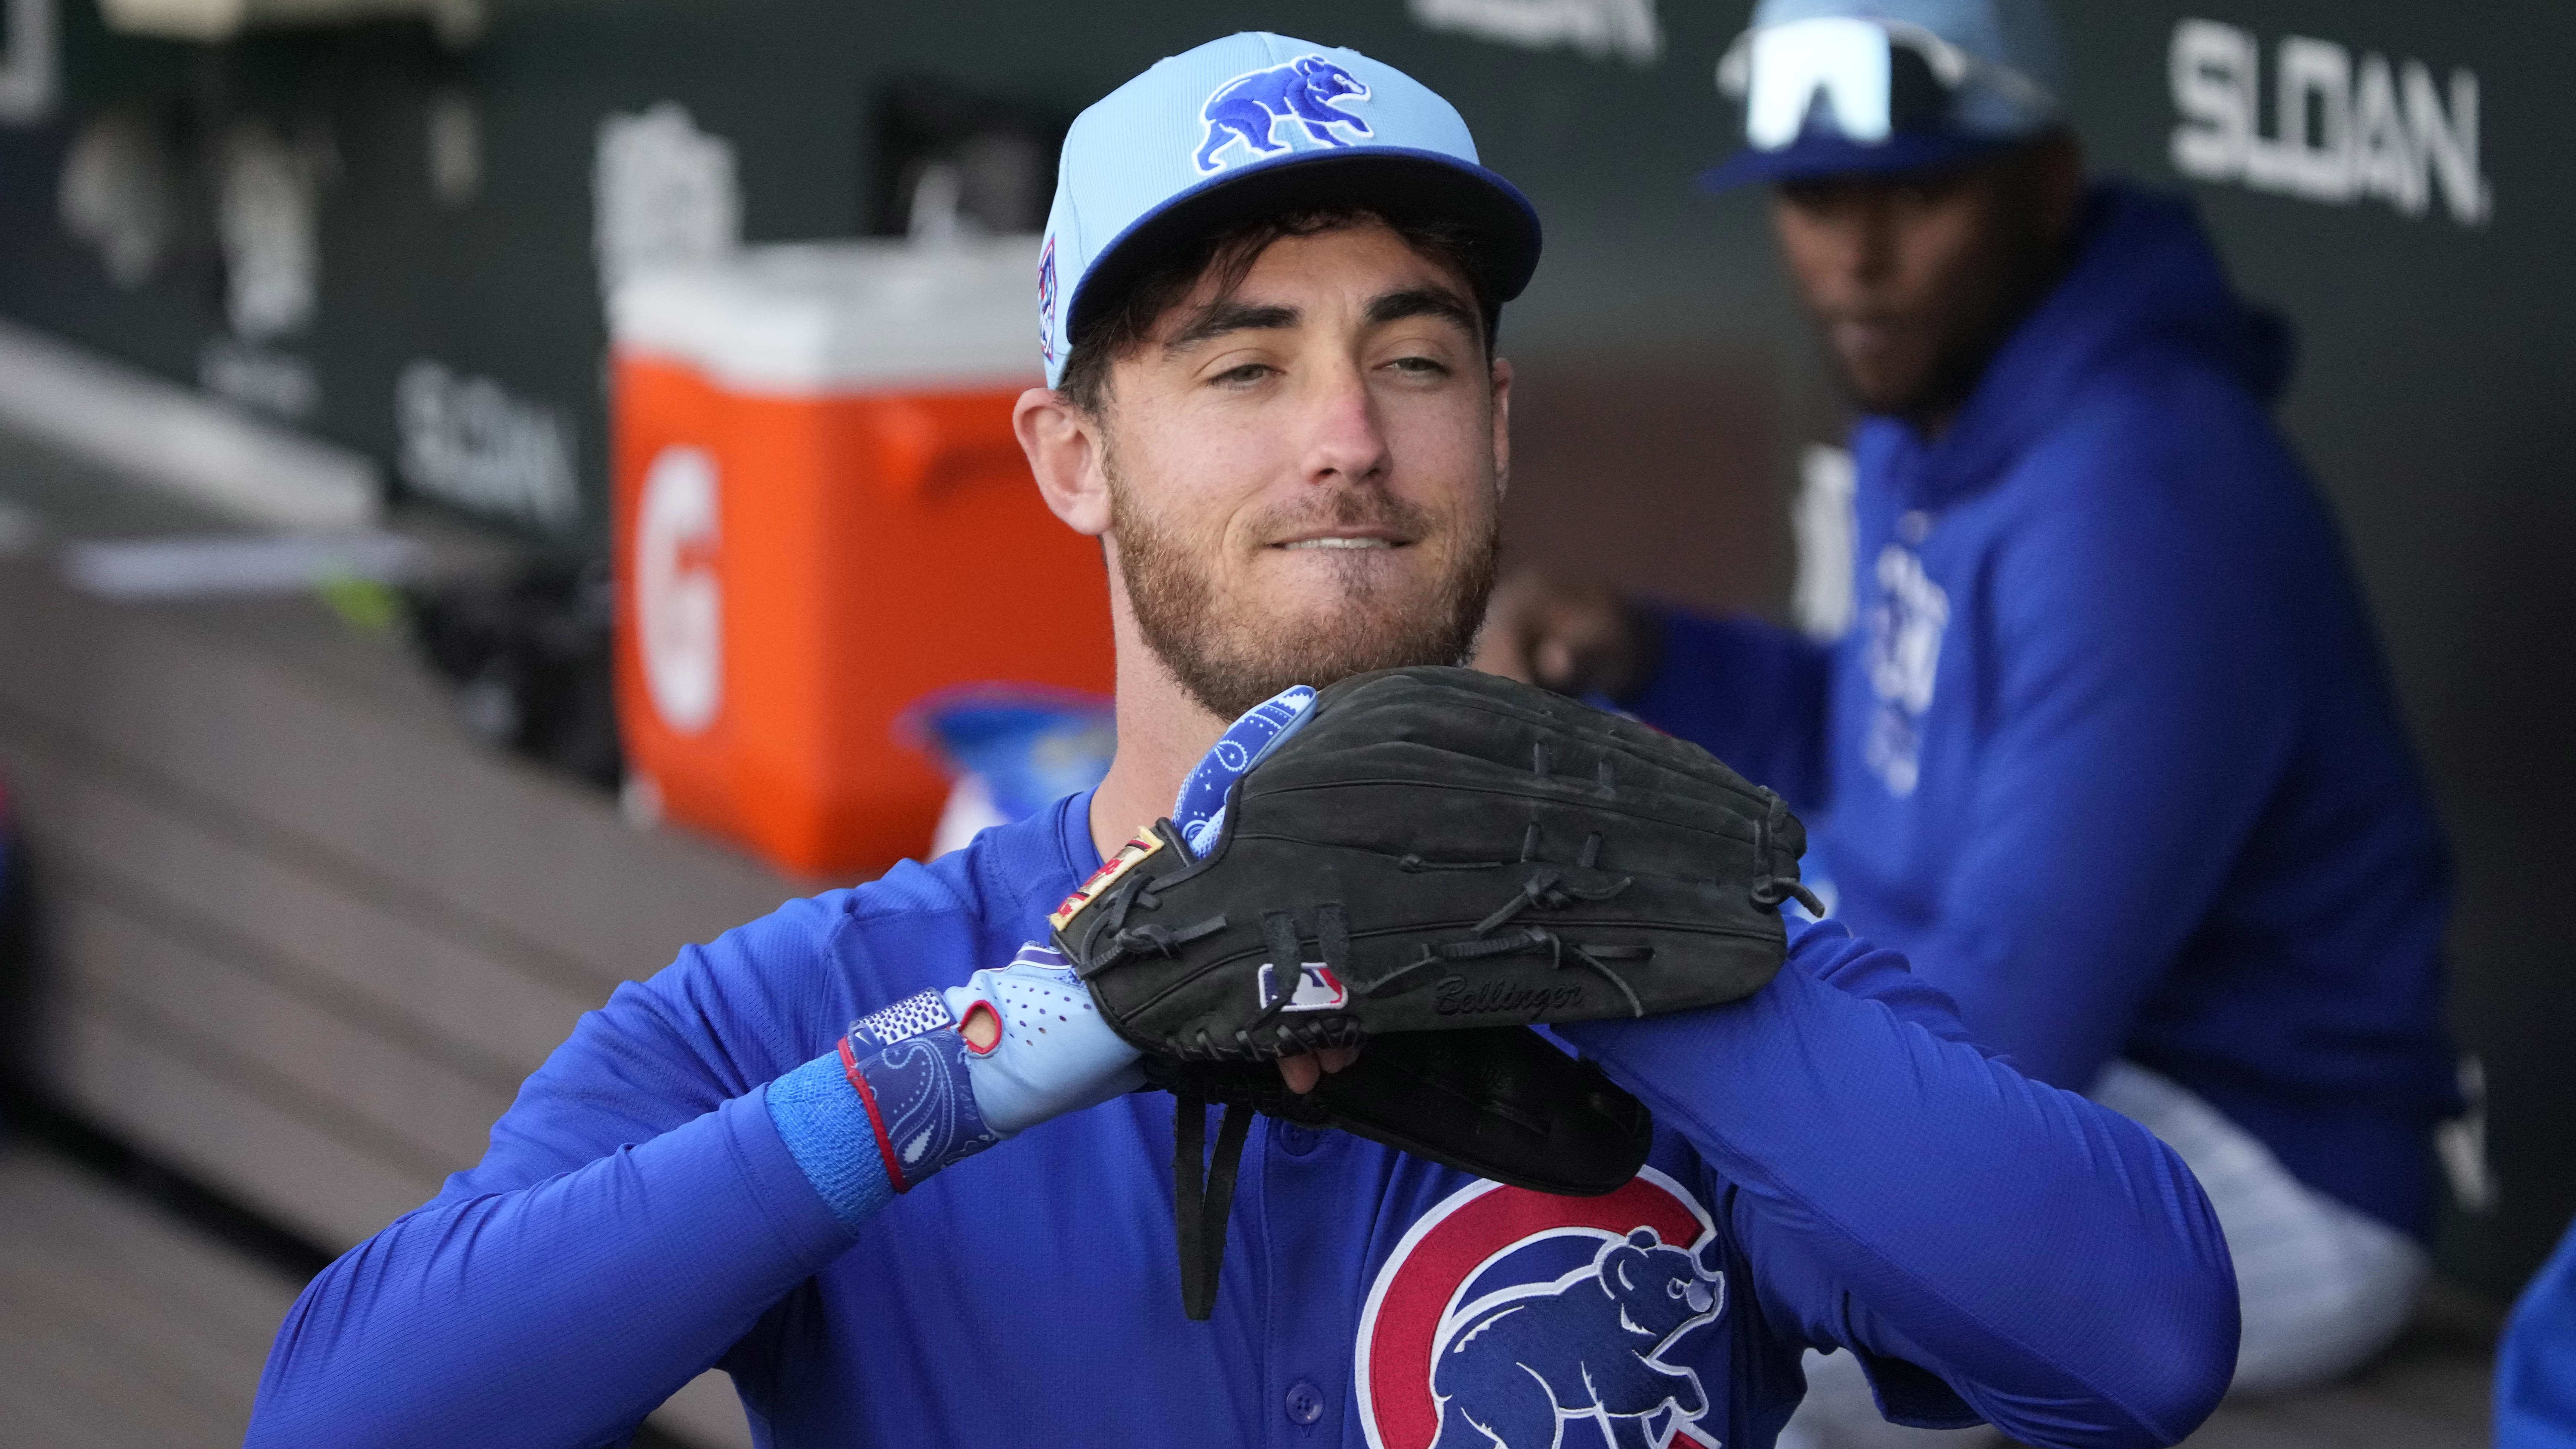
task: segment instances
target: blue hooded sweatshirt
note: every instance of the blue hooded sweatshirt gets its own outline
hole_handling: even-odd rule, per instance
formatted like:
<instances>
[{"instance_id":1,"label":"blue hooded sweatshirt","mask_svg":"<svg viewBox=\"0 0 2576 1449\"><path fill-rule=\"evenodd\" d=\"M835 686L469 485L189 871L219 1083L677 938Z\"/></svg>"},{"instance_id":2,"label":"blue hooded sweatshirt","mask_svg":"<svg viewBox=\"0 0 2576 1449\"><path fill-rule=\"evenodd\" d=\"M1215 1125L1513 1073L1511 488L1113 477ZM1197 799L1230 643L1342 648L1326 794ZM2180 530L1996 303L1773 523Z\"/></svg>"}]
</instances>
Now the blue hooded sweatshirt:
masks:
<instances>
[{"instance_id":1,"label":"blue hooded sweatshirt","mask_svg":"<svg viewBox=\"0 0 2576 1449\"><path fill-rule=\"evenodd\" d=\"M2576 1449L2576 1230L2571 1230L2521 1295L2499 1345L2493 1389L2494 1446L2498 1449Z\"/></svg>"},{"instance_id":2,"label":"blue hooded sweatshirt","mask_svg":"<svg viewBox=\"0 0 2576 1449\"><path fill-rule=\"evenodd\" d=\"M1970 1033L2039 1079L2083 1091L2115 1056L2166 1074L2248 1129L2308 1185L2420 1237L2430 1216L2430 1127L2456 1107L2452 1057L2441 1025L2447 859L2333 521L2267 413L2290 371L2286 329L2239 301L2187 204L2114 184L2091 196L2068 271L2005 341L1948 431L1932 440L1895 418L1867 417L1855 427L1857 626L1829 649L1763 624L1664 615L1661 666L1629 707L1779 788L1806 814L1838 916L1955 997Z\"/></svg>"}]
</instances>

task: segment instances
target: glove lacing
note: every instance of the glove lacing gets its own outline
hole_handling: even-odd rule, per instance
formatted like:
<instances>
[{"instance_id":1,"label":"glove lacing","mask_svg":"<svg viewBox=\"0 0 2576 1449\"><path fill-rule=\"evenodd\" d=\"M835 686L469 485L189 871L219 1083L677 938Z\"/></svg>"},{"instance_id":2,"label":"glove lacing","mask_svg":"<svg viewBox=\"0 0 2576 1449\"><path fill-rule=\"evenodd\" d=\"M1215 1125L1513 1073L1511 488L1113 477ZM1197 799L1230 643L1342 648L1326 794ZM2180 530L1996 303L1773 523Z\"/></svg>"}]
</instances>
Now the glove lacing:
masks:
<instances>
[{"instance_id":1,"label":"glove lacing","mask_svg":"<svg viewBox=\"0 0 2576 1449\"><path fill-rule=\"evenodd\" d=\"M1551 867L1543 867L1530 876L1515 895L1471 928L1478 939L1425 947L1421 956L1359 989L1371 998L1395 993L1401 983L1425 967L1542 949L1551 956L1552 969L1565 969L1569 956L1619 989L1637 1018L1646 1015L1641 998L1608 963L1614 960L1642 961L1654 955L1652 946L1589 945L1568 941L1555 931L1532 925L1498 937L1490 935L1526 910L1560 910L1575 904L1609 900L1635 884L1631 876L1597 887L1576 886ZM1599 836L1587 841L1580 864L1589 866L1597 853Z\"/></svg>"}]
</instances>

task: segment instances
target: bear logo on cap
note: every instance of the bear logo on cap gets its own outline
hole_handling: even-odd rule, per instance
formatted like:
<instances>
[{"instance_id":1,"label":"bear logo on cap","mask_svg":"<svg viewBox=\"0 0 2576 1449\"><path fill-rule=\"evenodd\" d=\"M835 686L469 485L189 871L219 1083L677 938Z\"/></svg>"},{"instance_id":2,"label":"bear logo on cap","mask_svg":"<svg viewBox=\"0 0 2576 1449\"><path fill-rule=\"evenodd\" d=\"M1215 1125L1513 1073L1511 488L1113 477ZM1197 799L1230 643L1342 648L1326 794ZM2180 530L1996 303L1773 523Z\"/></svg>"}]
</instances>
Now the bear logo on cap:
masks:
<instances>
[{"instance_id":1,"label":"bear logo on cap","mask_svg":"<svg viewBox=\"0 0 2576 1449\"><path fill-rule=\"evenodd\" d=\"M1274 139L1273 131L1280 120L1297 121L1315 142L1336 147L1349 145L1334 129L1347 126L1363 136L1374 134L1366 121L1339 108L1338 101L1368 99L1370 89L1338 64L1317 53L1236 77L1217 89L1201 108L1206 131L1195 161L1200 172L1216 172L1226 165L1218 156L1239 140L1249 155L1266 155L1292 148L1292 143Z\"/></svg>"}]
</instances>

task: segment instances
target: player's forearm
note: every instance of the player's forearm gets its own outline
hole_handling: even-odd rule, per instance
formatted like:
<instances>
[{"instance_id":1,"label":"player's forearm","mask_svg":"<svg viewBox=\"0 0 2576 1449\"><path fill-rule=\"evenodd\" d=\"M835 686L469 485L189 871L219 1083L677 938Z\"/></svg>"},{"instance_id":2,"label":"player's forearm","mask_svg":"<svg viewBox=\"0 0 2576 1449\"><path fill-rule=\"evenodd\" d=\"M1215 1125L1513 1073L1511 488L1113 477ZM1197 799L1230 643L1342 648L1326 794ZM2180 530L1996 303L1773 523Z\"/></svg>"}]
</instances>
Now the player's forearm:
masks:
<instances>
[{"instance_id":1,"label":"player's forearm","mask_svg":"<svg viewBox=\"0 0 2576 1449\"><path fill-rule=\"evenodd\" d=\"M1788 1264L1773 1287L1818 1335L1922 1364L2007 1432L2038 1446L2171 1444L2199 1422L2223 1392L2236 1354L2236 1296L2225 1246L2198 1186L2177 1158L2131 1122L2043 1084L1793 966L1744 1003L1646 1020L1560 1027L1744 1192L1737 1217L1754 1262Z\"/></svg>"},{"instance_id":2,"label":"player's forearm","mask_svg":"<svg viewBox=\"0 0 2576 1449\"><path fill-rule=\"evenodd\" d=\"M1651 679L1623 704L1656 727L1701 745L1751 779L1776 789L1801 811L1817 808L1825 795L1824 724L1829 658L1827 651L1784 629L1745 619L1708 620L1665 609L1647 615L1660 640Z\"/></svg>"},{"instance_id":3,"label":"player's forearm","mask_svg":"<svg viewBox=\"0 0 2576 1449\"><path fill-rule=\"evenodd\" d=\"M247 1445L518 1446L559 1449L613 1439L727 1350L771 1303L835 1258L851 1241L784 1149L757 1091L660 1136L518 1191L443 1200L401 1219L332 1265L307 1288L285 1321L263 1376Z\"/></svg>"}]
</instances>

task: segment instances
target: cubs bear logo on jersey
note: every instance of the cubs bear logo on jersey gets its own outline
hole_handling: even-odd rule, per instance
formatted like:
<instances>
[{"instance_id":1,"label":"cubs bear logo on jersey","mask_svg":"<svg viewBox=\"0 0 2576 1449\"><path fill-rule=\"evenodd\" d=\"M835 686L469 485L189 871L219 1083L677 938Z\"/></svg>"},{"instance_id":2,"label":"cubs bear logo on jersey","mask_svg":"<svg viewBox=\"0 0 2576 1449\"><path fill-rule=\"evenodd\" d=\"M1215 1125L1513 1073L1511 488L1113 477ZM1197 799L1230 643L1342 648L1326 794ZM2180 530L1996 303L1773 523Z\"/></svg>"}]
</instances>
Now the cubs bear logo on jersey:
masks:
<instances>
[{"instance_id":1,"label":"cubs bear logo on jersey","mask_svg":"<svg viewBox=\"0 0 2576 1449\"><path fill-rule=\"evenodd\" d=\"M1685 1360L1725 1312L1725 1277L1707 1264L1717 1238L1710 1215L1680 1183L1649 1166L1618 1192L1595 1198L1561 1197L1483 1181L1464 1188L1423 1215L1390 1255L1366 1299L1356 1348L1355 1387L1363 1430L1371 1449L1714 1449L1720 1441L1698 1425L1713 1409L1699 1375Z\"/></svg>"}]
</instances>

